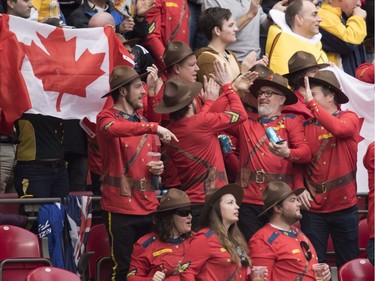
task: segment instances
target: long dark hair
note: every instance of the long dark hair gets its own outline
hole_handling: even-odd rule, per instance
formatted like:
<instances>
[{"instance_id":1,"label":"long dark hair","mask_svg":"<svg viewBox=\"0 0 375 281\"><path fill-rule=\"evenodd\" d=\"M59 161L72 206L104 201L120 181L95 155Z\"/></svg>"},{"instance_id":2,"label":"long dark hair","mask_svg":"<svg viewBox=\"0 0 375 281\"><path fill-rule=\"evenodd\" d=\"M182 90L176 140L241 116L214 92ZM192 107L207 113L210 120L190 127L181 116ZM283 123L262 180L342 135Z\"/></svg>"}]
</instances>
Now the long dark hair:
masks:
<instances>
[{"instance_id":1,"label":"long dark hair","mask_svg":"<svg viewBox=\"0 0 375 281\"><path fill-rule=\"evenodd\" d=\"M173 228L175 225L173 219L173 215L175 210L169 210L171 211L167 211L154 214L154 219L153 223L154 227L154 230L159 240L163 242L167 242L172 238L173 232ZM185 238L190 237L191 235L191 231L187 233L181 234L180 237Z\"/></svg>"}]
</instances>

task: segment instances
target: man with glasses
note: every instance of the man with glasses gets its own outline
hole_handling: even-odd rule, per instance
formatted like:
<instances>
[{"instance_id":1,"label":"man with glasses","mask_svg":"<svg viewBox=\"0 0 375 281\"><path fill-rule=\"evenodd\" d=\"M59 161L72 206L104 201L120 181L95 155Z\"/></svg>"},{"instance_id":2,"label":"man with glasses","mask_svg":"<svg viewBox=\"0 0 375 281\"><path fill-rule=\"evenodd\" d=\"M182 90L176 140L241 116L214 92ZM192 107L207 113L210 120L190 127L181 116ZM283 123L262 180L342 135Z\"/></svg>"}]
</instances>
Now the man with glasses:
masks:
<instances>
[{"instance_id":1,"label":"man with glasses","mask_svg":"<svg viewBox=\"0 0 375 281\"><path fill-rule=\"evenodd\" d=\"M292 186L303 186L294 182L294 176L292 167L293 163L306 163L311 160L310 150L305 139L302 121L302 117L292 114L281 114L283 106L293 104L297 102L297 98L292 91L288 88L287 79L274 72L266 77L256 79L250 88L250 92L257 97L258 109L258 114L249 115L248 121L241 125L232 129L230 133L236 136L239 140L240 165L241 169L236 181L239 184L245 189L243 202L240 211L239 227L247 240L267 222L263 219L258 217L262 210L262 194L267 184L272 181L280 180L285 182ZM266 130L273 130L280 137L281 141L269 141L266 134Z\"/></svg>"},{"instance_id":2,"label":"man with glasses","mask_svg":"<svg viewBox=\"0 0 375 281\"><path fill-rule=\"evenodd\" d=\"M304 191L304 187L293 190L284 182L276 181L268 184L262 196L264 204L263 212L259 216L265 215L269 220L268 224L261 228L249 241L250 255L253 266L266 266L268 270L268 280L316 280L314 273L312 268L314 264L318 263L317 254L312 244L299 228L292 225L299 221L302 217L300 209L301 205L298 199L298 195ZM329 267L326 263L321 280L326 281L330 280L331 276Z\"/></svg>"}]
</instances>

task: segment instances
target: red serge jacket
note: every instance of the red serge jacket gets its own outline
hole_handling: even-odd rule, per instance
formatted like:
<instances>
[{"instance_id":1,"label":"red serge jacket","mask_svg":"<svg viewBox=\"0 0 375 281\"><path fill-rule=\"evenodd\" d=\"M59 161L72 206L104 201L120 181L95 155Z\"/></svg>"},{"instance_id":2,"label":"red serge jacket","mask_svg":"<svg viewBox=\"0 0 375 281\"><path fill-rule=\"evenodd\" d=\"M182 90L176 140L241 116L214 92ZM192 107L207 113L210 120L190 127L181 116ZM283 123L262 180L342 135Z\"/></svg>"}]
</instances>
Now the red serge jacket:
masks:
<instances>
[{"instance_id":1,"label":"red serge jacket","mask_svg":"<svg viewBox=\"0 0 375 281\"><path fill-rule=\"evenodd\" d=\"M149 214L155 211L158 205L158 201L153 190L149 190L143 191L139 189L135 190L131 189L131 196L120 196L120 188L125 167L125 163L129 163L133 157L143 138L145 138L145 142L134 161L126 173L126 177L137 183L149 181L151 177L147 167L147 153L151 151L157 151L156 142L156 134L158 123L147 123L144 118L139 116L131 116L112 108L104 110L97 115L97 139L102 159L102 171L103 183L101 188L102 194L101 204L103 209L107 211L124 214L139 215L144 215ZM137 121L133 120L137 117Z\"/></svg>"}]
</instances>

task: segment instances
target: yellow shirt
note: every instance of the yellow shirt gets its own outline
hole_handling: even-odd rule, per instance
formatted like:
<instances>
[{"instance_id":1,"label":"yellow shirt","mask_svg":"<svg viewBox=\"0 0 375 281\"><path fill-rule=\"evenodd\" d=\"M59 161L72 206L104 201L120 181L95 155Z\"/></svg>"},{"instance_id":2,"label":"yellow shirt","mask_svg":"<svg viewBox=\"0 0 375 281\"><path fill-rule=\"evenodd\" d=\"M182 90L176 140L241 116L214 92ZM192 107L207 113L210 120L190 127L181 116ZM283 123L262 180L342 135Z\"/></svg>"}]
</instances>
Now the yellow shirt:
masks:
<instances>
[{"instance_id":1,"label":"yellow shirt","mask_svg":"<svg viewBox=\"0 0 375 281\"><path fill-rule=\"evenodd\" d=\"M32 2L34 7L38 12L38 22L42 22L44 18L50 18L50 6L51 0L32 0Z\"/></svg>"}]
</instances>

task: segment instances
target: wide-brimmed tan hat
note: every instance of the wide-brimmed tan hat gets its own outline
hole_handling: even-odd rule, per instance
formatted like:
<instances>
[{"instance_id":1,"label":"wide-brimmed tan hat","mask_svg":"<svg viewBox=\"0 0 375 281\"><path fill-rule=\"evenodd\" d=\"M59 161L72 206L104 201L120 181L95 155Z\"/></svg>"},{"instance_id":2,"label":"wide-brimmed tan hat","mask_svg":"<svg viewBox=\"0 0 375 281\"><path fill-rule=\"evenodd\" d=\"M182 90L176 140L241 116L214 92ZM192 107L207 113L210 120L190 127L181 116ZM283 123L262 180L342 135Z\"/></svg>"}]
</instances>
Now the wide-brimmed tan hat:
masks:
<instances>
[{"instance_id":1,"label":"wide-brimmed tan hat","mask_svg":"<svg viewBox=\"0 0 375 281\"><path fill-rule=\"evenodd\" d=\"M270 68L261 64L257 64L250 68L250 71L253 71L258 72L258 78L265 79L274 73L273 72Z\"/></svg>"},{"instance_id":2,"label":"wide-brimmed tan hat","mask_svg":"<svg viewBox=\"0 0 375 281\"><path fill-rule=\"evenodd\" d=\"M159 206L158 207L156 213L157 213L183 208L190 207L192 204L189 198L185 192L181 190L175 188L171 188L161 197Z\"/></svg>"},{"instance_id":3,"label":"wide-brimmed tan hat","mask_svg":"<svg viewBox=\"0 0 375 281\"><path fill-rule=\"evenodd\" d=\"M256 79L253 84L250 88L250 92L254 95L256 95L257 91L263 86L267 86L272 87L280 91L285 95L286 99L284 103L284 105L290 105L296 103L298 100L296 96L288 87L288 80L279 74L275 73L268 75L267 77L261 78Z\"/></svg>"},{"instance_id":4,"label":"wide-brimmed tan hat","mask_svg":"<svg viewBox=\"0 0 375 281\"><path fill-rule=\"evenodd\" d=\"M259 216L263 215L269 210L289 196L289 195L294 194L298 196L300 194L306 189L302 188L299 188L295 190L292 190L289 186L289 185L284 182L280 182L276 181L275 182L271 182L267 185L265 190L262 196L262 199L264 203L263 211Z\"/></svg>"},{"instance_id":5,"label":"wide-brimmed tan hat","mask_svg":"<svg viewBox=\"0 0 375 281\"><path fill-rule=\"evenodd\" d=\"M310 53L303 51L299 51L295 53L294 53L292 57L289 59L288 64L289 73L282 75L287 78L294 74L295 73L312 67L320 69L330 66L329 65L328 63L324 63L318 64L315 57Z\"/></svg>"},{"instance_id":6,"label":"wide-brimmed tan hat","mask_svg":"<svg viewBox=\"0 0 375 281\"><path fill-rule=\"evenodd\" d=\"M186 43L178 41L172 41L168 43L166 47L163 55L163 59L165 64L165 69L167 69L176 64L180 62L189 56L195 54L192 50Z\"/></svg>"},{"instance_id":7,"label":"wide-brimmed tan hat","mask_svg":"<svg viewBox=\"0 0 375 281\"><path fill-rule=\"evenodd\" d=\"M243 189L240 185L234 184L229 184L222 187L212 191L206 194L205 201L200 217L199 221L201 226L203 227L208 225L209 213L214 203L224 195L227 194L231 194L235 197L237 206L238 204L239 206L242 202L244 194L244 190Z\"/></svg>"},{"instance_id":8,"label":"wide-brimmed tan hat","mask_svg":"<svg viewBox=\"0 0 375 281\"><path fill-rule=\"evenodd\" d=\"M340 84L337 78L333 72L328 70L321 70L316 73L314 77L309 77L308 76L310 85L312 83L320 85L327 87L335 93L336 99L338 104L344 104L348 102L349 102L349 98L340 90ZM303 85L304 85L303 77L300 82L302 86Z\"/></svg>"},{"instance_id":9,"label":"wide-brimmed tan hat","mask_svg":"<svg viewBox=\"0 0 375 281\"><path fill-rule=\"evenodd\" d=\"M194 98L198 95L202 88L202 83L198 82L189 83L181 80L175 79L171 79L166 82L165 86L162 101L153 109L157 113L169 113L177 111L183 108L192 102Z\"/></svg>"},{"instance_id":10,"label":"wide-brimmed tan hat","mask_svg":"<svg viewBox=\"0 0 375 281\"><path fill-rule=\"evenodd\" d=\"M118 33L116 33L117 36L120 40L123 45L130 45L128 46L132 47L142 41L141 40L140 38L126 39L122 34Z\"/></svg>"},{"instance_id":11,"label":"wide-brimmed tan hat","mask_svg":"<svg viewBox=\"0 0 375 281\"><path fill-rule=\"evenodd\" d=\"M109 79L111 90L111 91L101 97L103 98L109 96L117 89L130 83L136 79L138 78L142 79L144 77L148 75L148 72L139 75L134 69L127 66L118 66L113 69L113 70L110 76L110 81Z\"/></svg>"}]
</instances>

